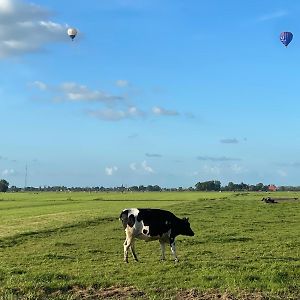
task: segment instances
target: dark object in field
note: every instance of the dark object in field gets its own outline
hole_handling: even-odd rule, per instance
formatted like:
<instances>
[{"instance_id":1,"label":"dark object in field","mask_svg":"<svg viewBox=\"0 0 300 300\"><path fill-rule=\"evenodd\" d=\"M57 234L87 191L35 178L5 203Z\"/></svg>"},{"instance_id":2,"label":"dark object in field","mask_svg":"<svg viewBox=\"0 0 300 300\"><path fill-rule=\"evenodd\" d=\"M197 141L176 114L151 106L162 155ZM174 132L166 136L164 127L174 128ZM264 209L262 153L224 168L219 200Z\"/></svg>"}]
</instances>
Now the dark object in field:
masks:
<instances>
[{"instance_id":1,"label":"dark object in field","mask_svg":"<svg viewBox=\"0 0 300 300\"><path fill-rule=\"evenodd\" d=\"M264 201L266 203L273 203L271 204L276 203L277 203L279 202L275 201L276 200L269 197L266 198L262 198L261 202L262 201Z\"/></svg>"},{"instance_id":2,"label":"dark object in field","mask_svg":"<svg viewBox=\"0 0 300 300\"><path fill-rule=\"evenodd\" d=\"M138 262L134 247L135 238L147 241L159 240L162 253L161 259L165 260L165 247L166 243L170 244L172 253L176 262L178 261L175 246L175 238L179 235L194 236L194 233L191 228L187 217L182 219L177 217L172 213L168 211L159 209L145 209L132 208L128 209L124 209L121 213L119 218L122 222L126 234L126 238L124 244L124 261L128 263L128 249L130 248L134 259Z\"/></svg>"},{"instance_id":3,"label":"dark object in field","mask_svg":"<svg viewBox=\"0 0 300 300\"><path fill-rule=\"evenodd\" d=\"M296 197L292 197L278 198L274 198L268 197L266 198L262 198L261 202L262 201L265 201L267 203L277 203L283 201L294 200L298 200L298 198Z\"/></svg>"}]
</instances>

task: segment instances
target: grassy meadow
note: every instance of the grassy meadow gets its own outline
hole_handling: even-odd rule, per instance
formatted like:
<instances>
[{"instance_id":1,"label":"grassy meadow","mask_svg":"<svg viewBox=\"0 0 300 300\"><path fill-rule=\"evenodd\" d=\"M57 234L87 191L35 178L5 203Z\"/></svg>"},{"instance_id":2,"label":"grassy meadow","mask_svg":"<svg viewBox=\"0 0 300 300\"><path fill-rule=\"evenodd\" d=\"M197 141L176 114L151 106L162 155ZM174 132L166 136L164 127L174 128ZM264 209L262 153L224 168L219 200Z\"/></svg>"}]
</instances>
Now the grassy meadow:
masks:
<instances>
[{"instance_id":1,"label":"grassy meadow","mask_svg":"<svg viewBox=\"0 0 300 300\"><path fill-rule=\"evenodd\" d=\"M97 299L114 297L118 299L286 299L300 299L300 200L287 200L274 204L268 204L261 201L262 197L300 197L300 193L204 193L198 192L154 193L0 193L0 299ZM160 262L160 247L157 241L146 243L142 241L136 241L136 251L140 261L135 263L131 257L128 264L123 263L123 244L125 235L118 217L121 210L130 207L146 207L168 209L180 217L189 217L191 226L195 233L194 237L178 236L177 241L177 252L180 262L175 264L168 248L166 252L168 260Z\"/></svg>"}]
</instances>

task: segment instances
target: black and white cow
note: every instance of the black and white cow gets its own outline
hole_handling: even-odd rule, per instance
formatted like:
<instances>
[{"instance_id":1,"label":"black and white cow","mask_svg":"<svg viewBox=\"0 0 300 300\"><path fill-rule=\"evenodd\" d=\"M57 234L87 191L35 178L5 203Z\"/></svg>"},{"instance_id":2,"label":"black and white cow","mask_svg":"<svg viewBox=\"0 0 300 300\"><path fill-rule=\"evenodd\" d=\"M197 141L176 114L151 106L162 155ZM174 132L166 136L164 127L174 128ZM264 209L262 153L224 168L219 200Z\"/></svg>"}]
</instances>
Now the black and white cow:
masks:
<instances>
[{"instance_id":1,"label":"black and white cow","mask_svg":"<svg viewBox=\"0 0 300 300\"><path fill-rule=\"evenodd\" d=\"M120 217L126 234L126 238L124 244L124 261L128 263L128 249L130 248L133 256L136 261L138 261L134 248L135 238L141 239L147 241L159 240L162 253L161 259L165 260L165 244L169 243L171 247L171 251L176 262L178 261L175 246L175 238L179 235L194 236L194 233L191 228L188 219L186 218L181 219L177 217L172 213L168 211L159 209L152 209L144 208L140 209L136 208L131 208L129 209L125 209L121 212Z\"/></svg>"}]
</instances>

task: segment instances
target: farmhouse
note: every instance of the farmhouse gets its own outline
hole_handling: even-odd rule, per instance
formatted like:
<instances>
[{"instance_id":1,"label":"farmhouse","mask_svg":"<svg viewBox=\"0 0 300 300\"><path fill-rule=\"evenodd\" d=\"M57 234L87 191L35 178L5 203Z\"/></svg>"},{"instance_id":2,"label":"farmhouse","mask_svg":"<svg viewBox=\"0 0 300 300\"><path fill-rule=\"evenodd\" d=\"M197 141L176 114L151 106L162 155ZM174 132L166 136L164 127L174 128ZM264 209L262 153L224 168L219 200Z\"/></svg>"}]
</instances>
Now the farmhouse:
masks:
<instances>
[{"instance_id":1,"label":"farmhouse","mask_svg":"<svg viewBox=\"0 0 300 300\"><path fill-rule=\"evenodd\" d=\"M277 191L277 187L274 185L272 184L268 186L268 191L274 192Z\"/></svg>"}]
</instances>

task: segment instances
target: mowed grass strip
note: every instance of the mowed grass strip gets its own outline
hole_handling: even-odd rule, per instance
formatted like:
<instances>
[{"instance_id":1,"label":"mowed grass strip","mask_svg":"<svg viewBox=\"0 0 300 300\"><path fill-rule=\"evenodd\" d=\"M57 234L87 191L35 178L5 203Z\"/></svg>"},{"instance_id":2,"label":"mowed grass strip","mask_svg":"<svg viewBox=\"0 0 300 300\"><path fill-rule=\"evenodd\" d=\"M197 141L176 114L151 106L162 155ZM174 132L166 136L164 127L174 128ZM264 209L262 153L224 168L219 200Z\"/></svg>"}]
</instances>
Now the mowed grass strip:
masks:
<instances>
[{"instance_id":1,"label":"mowed grass strip","mask_svg":"<svg viewBox=\"0 0 300 300\"><path fill-rule=\"evenodd\" d=\"M185 199L172 199L167 195L163 195L162 199L158 199L156 193L150 194L144 193L138 198L130 194L112 193L17 193L0 194L0 241L3 237L7 237L28 232L38 231L42 229L53 228L58 228L67 224L79 221L88 220L102 216L112 216L117 217L120 212L120 208L124 206L123 202L127 200L126 205L135 207L139 204L143 206L150 206L154 207L159 206L163 207L179 201L185 201ZM136 203L137 199L140 203Z\"/></svg>"},{"instance_id":2,"label":"mowed grass strip","mask_svg":"<svg viewBox=\"0 0 300 300\"><path fill-rule=\"evenodd\" d=\"M103 297L125 297L159 299L172 299L178 297L200 297L205 294L213 298L220 294L242 299L243 295L255 295L260 299L300 299L300 209L298 200L275 204L267 204L259 200L267 194L251 193L192 193L132 193L128 194L106 193L72 193L67 195L59 193L42 193L37 195L25 194L2 194L0 204L0 222L1 232L5 232L5 228L11 228L10 234L3 234L0 238L0 295L11 296L15 295L30 299L69 299L86 296ZM159 262L160 250L158 242L145 243L137 240L136 249L140 262L135 263L131 258L129 264L122 263L124 233L118 218L120 210L127 207L158 207L170 210L180 217L188 216L196 237L186 237L180 236L177 240L177 247L180 263L174 264L169 250L166 262ZM30 223L40 218L44 221L36 228ZM20 209L21 204L28 204L27 209ZM20 217L24 222L24 226L16 221ZM15 210L11 202L16 204Z\"/></svg>"}]
</instances>

